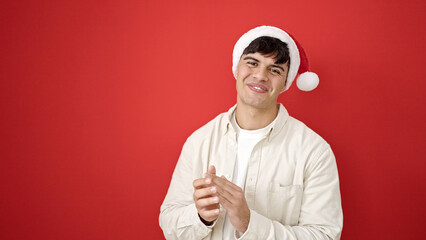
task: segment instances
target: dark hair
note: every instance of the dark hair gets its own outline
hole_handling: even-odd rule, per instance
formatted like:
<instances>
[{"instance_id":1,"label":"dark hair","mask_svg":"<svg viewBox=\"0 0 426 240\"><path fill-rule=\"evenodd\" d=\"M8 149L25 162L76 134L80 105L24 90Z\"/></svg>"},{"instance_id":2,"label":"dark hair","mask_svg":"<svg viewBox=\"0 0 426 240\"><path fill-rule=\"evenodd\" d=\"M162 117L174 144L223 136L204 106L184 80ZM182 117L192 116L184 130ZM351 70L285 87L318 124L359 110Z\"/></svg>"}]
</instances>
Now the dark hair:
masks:
<instances>
[{"instance_id":1,"label":"dark hair","mask_svg":"<svg viewBox=\"0 0 426 240\"><path fill-rule=\"evenodd\" d=\"M274 37L262 36L254 40L244 49L243 54L255 53L257 52L263 55L267 56L271 56L276 55L272 58L274 58L278 64L286 63L287 61L290 66L290 59L288 45L280 40Z\"/></svg>"}]
</instances>

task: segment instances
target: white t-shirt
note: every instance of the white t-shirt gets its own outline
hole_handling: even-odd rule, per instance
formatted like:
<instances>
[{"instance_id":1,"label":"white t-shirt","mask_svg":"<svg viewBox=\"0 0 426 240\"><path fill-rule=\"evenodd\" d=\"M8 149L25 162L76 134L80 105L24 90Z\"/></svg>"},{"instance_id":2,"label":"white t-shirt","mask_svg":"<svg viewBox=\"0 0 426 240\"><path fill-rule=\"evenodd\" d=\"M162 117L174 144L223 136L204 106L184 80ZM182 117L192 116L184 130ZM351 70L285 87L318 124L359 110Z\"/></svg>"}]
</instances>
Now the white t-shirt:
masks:
<instances>
[{"instance_id":1,"label":"white t-shirt","mask_svg":"<svg viewBox=\"0 0 426 240\"><path fill-rule=\"evenodd\" d=\"M240 187L244 190L248 164L252 151L255 145L266 136L273 126L276 120L272 121L269 125L261 129L253 130L249 130L241 129L237 123L234 112L231 119L231 123L236 131L237 137L237 158L235 164L232 182ZM229 220L228 215L226 215L224 224L223 235L223 239L228 240L234 239L234 234L235 230L230 221Z\"/></svg>"}]
</instances>

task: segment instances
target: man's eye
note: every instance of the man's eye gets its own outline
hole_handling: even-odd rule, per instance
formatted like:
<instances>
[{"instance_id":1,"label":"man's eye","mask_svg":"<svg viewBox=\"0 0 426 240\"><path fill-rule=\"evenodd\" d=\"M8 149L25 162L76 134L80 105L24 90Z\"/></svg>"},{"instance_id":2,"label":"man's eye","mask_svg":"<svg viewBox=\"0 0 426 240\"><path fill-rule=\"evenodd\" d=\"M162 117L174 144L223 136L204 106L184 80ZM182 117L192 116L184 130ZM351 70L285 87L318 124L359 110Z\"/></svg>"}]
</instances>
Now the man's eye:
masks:
<instances>
[{"instance_id":1,"label":"man's eye","mask_svg":"<svg viewBox=\"0 0 426 240\"><path fill-rule=\"evenodd\" d=\"M271 69L271 72L275 74L280 74L281 72L279 70L275 69Z\"/></svg>"},{"instance_id":2,"label":"man's eye","mask_svg":"<svg viewBox=\"0 0 426 240\"><path fill-rule=\"evenodd\" d=\"M255 62L248 61L247 64L252 66L256 66L258 64Z\"/></svg>"}]
</instances>

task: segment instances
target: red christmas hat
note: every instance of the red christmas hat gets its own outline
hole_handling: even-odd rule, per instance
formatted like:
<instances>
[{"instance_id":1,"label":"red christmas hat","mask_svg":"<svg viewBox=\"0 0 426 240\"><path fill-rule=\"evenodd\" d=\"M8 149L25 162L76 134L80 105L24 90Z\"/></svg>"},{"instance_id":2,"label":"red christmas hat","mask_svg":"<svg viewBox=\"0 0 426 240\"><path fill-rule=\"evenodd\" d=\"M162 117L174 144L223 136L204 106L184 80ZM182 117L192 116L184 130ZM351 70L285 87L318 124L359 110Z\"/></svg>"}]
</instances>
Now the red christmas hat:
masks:
<instances>
[{"instance_id":1,"label":"red christmas hat","mask_svg":"<svg viewBox=\"0 0 426 240\"><path fill-rule=\"evenodd\" d=\"M319 83L319 78L317 74L309 71L309 63L305 52L301 45L290 35L284 31L278 28L270 26L261 26L253 29L244 34L237 42L235 45L233 53L233 64L232 69L234 74L235 74L239 61L245 48L254 40L259 37L267 36L276 38L286 43L289 49L290 60L291 62L288 74L286 87L284 91L288 89L298 74L297 81L297 85L300 90L306 91L310 91L316 88Z\"/></svg>"}]
</instances>

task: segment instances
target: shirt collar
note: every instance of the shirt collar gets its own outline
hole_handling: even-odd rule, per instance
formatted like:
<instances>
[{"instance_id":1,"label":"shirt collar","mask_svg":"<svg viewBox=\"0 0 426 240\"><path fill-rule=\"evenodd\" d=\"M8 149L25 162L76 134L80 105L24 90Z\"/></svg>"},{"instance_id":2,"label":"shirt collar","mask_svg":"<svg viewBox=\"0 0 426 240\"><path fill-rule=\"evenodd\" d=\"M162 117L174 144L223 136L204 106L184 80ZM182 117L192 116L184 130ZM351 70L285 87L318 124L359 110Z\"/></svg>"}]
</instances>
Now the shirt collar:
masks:
<instances>
[{"instance_id":1,"label":"shirt collar","mask_svg":"<svg viewBox=\"0 0 426 240\"><path fill-rule=\"evenodd\" d=\"M236 104L230 108L225 115L225 121L223 122L224 126L224 130L223 134L225 135L229 132L232 132L235 136L236 132L231 123L231 119L234 112L236 108L237 104Z\"/></svg>"},{"instance_id":2,"label":"shirt collar","mask_svg":"<svg viewBox=\"0 0 426 240\"><path fill-rule=\"evenodd\" d=\"M289 117L288 111L286 109L280 102L279 104L279 109L277 117L276 122L273 127L272 127L268 137L268 140L272 138L278 134L282 129L286 123Z\"/></svg>"},{"instance_id":3,"label":"shirt collar","mask_svg":"<svg viewBox=\"0 0 426 240\"><path fill-rule=\"evenodd\" d=\"M286 122L289 117L289 115L285 107L280 103L279 104L279 109L278 114L276 118L276 122L267 135L268 139L268 140L276 135L282 129ZM231 119L234 112L237 106L236 104L230 108L226 113L225 115L226 115L224 123L224 135L231 132L235 137L236 133L236 132L231 123Z\"/></svg>"}]
</instances>

